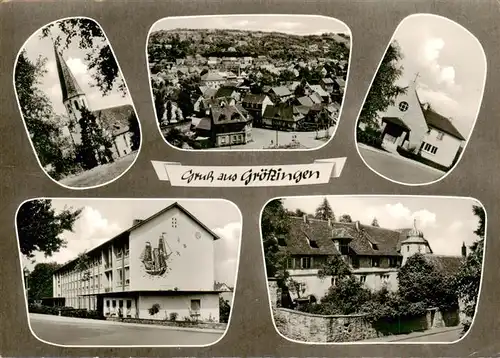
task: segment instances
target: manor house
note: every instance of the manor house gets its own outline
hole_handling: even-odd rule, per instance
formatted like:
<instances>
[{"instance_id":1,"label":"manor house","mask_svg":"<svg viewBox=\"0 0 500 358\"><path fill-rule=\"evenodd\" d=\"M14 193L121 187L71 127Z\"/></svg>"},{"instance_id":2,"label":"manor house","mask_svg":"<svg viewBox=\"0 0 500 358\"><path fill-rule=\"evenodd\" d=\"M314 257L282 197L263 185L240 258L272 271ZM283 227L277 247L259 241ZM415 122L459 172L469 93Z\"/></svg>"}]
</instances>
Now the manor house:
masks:
<instances>
[{"instance_id":1,"label":"manor house","mask_svg":"<svg viewBox=\"0 0 500 358\"><path fill-rule=\"evenodd\" d=\"M455 273L458 269L466 255L466 246L462 245L462 256L447 256L435 255L423 232L417 229L415 222L413 228L404 228L396 230L364 225L358 221L351 223L343 223L314 219L306 215L302 217L290 216L289 235L277 237L279 248L289 256L286 268L294 281L298 282L300 287L297 292L290 292L291 298L295 300L306 300L319 301L335 283L335 278L320 279L317 275L319 270L329 257L336 255L340 255L350 268L352 273L369 288L374 291L385 287L394 291L398 288L397 274L400 267L404 265L409 257L417 253L423 254L426 259L448 275Z\"/></svg>"}]
</instances>

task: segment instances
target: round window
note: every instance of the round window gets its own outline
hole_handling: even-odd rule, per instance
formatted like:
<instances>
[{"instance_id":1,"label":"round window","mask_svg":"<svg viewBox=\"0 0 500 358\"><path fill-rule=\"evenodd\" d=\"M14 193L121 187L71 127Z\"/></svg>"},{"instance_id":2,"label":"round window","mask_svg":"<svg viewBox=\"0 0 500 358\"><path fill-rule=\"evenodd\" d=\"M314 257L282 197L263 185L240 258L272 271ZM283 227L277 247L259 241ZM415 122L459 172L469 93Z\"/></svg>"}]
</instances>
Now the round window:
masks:
<instances>
[{"instance_id":1,"label":"round window","mask_svg":"<svg viewBox=\"0 0 500 358\"><path fill-rule=\"evenodd\" d=\"M407 111L409 107L409 104L405 101L403 101L399 103L399 110L403 112Z\"/></svg>"}]
</instances>

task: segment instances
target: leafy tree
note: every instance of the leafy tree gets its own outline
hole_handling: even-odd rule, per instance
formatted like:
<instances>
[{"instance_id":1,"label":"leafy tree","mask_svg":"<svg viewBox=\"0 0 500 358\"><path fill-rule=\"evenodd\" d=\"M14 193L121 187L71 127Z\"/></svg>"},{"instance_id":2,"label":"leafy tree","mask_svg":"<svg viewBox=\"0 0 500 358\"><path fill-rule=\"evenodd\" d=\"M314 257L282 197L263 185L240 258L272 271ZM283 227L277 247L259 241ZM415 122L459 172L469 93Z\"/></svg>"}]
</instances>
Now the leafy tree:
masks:
<instances>
[{"instance_id":1,"label":"leafy tree","mask_svg":"<svg viewBox=\"0 0 500 358\"><path fill-rule=\"evenodd\" d=\"M171 101L167 101L166 106L166 115L167 123L170 123L172 119L172 105Z\"/></svg>"},{"instance_id":2,"label":"leafy tree","mask_svg":"<svg viewBox=\"0 0 500 358\"><path fill-rule=\"evenodd\" d=\"M353 222L351 216L348 214L343 214L339 219L338 221L344 223L351 223Z\"/></svg>"},{"instance_id":3,"label":"leafy tree","mask_svg":"<svg viewBox=\"0 0 500 358\"><path fill-rule=\"evenodd\" d=\"M447 277L421 254L413 254L407 261L403 267L398 271L399 295L405 302L413 304L419 303L426 308L437 307L443 310L457 307L458 299L451 280Z\"/></svg>"},{"instance_id":4,"label":"leafy tree","mask_svg":"<svg viewBox=\"0 0 500 358\"><path fill-rule=\"evenodd\" d=\"M86 251L85 251L81 253L80 253L77 258L75 264L75 270L80 273L80 280L83 281L89 281L90 279L90 270L92 261Z\"/></svg>"},{"instance_id":5,"label":"leafy tree","mask_svg":"<svg viewBox=\"0 0 500 358\"><path fill-rule=\"evenodd\" d=\"M51 263L40 263L35 266L33 270L29 275L28 280L29 283L28 298L29 301L38 300L45 298L53 297L53 274L61 265L57 263L53 262Z\"/></svg>"},{"instance_id":6,"label":"leafy tree","mask_svg":"<svg viewBox=\"0 0 500 358\"><path fill-rule=\"evenodd\" d=\"M284 208L282 200L276 199L267 204L263 211L261 221L261 226L267 276L269 278L278 278L278 285L283 285L288 276L286 269L286 265L287 255L279 249L277 237L287 235L289 231L289 221L290 219L285 208Z\"/></svg>"},{"instance_id":7,"label":"leafy tree","mask_svg":"<svg viewBox=\"0 0 500 358\"><path fill-rule=\"evenodd\" d=\"M53 110L52 104L47 96L38 88L41 79L47 72L45 67L46 59L38 58L34 63L27 58L25 49L20 54L15 69L15 86L20 108L34 147L38 157L43 167L54 166L54 172L52 176L59 180L59 174L65 174L71 166L71 159L65 158L62 149L65 145L61 138L61 132L55 120L55 114Z\"/></svg>"},{"instance_id":8,"label":"leafy tree","mask_svg":"<svg viewBox=\"0 0 500 358\"><path fill-rule=\"evenodd\" d=\"M139 122L134 112L133 111L129 117L128 122L129 128L132 134L131 139L131 151L135 151L139 149L141 140L141 136Z\"/></svg>"},{"instance_id":9,"label":"leafy tree","mask_svg":"<svg viewBox=\"0 0 500 358\"><path fill-rule=\"evenodd\" d=\"M331 221L335 221L335 216L333 211L326 197L325 197L322 202L317 208L315 214L315 218L323 220L327 220L330 219Z\"/></svg>"},{"instance_id":10,"label":"leafy tree","mask_svg":"<svg viewBox=\"0 0 500 358\"><path fill-rule=\"evenodd\" d=\"M294 216L300 217L304 217L302 216L307 215L307 213L302 210L298 208L297 208L294 213Z\"/></svg>"},{"instance_id":11,"label":"leafy tree","mask_svg":"<svg viewBox=\"0 0 500 358\"><path fill-rule=\"evenodd\" d=\"M61 235L66 231L72 231L75 222L81 214L81 209L74 210L70 208L57 213L52 206L52 201L49 199L38 199L23 203L19 209L16 219L21 253L28 258L33 258L36 252L43 252L47 257L58 251L66 245L66 242Z\"/></svg>"},{"instance_id":12,"label":"leafy tree","mask_svg":"<svg viewBox=\"0 0 500 358\"><path fill-rule=\"evenodd\" d=\"M378 112L387 110L389 106L394 105L396 97L406 92L406 88L396 85L396 81L400 78L403 72L403 68L397 63L404 57L397 42L393 42L389 47L386 52L379 68L373 82L360 114L359 121L369 127L373 127L378 128L378 124L377 120Z\"/></svg>"},{"instance_id":13,"label":"leafy tree","mask_svg":"<svg viewBox=\"0 0 500 358\"><path fill-rule=\"evenodd\" d=\"M228 323L230 315L231 307L228 300L223 299L223 297L219 297L219 321L222 323Z\"/></svg>"},{"instance_id":14,"label":"leafy tree","mask_svg":"<svg viewBox=\"0 0 500 358\"><path fill-rule=\"evenodd\" d=\"M353 276L349 276L348 278L340 281L334 286L330 287L327 294L321 299L320 304L314 305L313 313L327 315L337 315L335 314L345 315L359 313L364 305L370 300L371 293L362 283Z\"/></svg>"},{"instance_id":15,"label":"leafy tree","mask_svg":"<svg viewBox=\"0 0 500 358\"><path fill-rule=\"evenodd\" d=\"M111 138L107 135L97 122L97 117L85 107L81 109L81 117L79 121L81 132L81 144L78 151L80 160L86 169L90 169L107 162L113 161L111 152L112 144Z\"/></svg>"},{"instance_id":16,"label":"leafy tree","mask_svg":"<svg viewBox=\"0 0 500 358\"><path fill-rule=\"evenodd\" d=\"M485 231L485 211L483 207L474 205L473 208L473 212L479 219L478 228L473 232L480 238L470 246L470 251L464 263L460 269L456 277L456 285L459 297L462 301L464 305L463 311L466 316L472 319L476 311L477 301L479 294L482 271Z\"/></svg>"},{"instance_id":17,"label":"leafy tree","mask_svg":"<svg viewBox=\"0 0 500 358\"><path fill-rule=\"evenodd\" d=\"M115 88L122 93L124 97L127 93L127 89L123 80L120 74L119 68L108 41L104 33L98 24L92 20L85 18L69 18L54 23L43 28L41 38L51 37L58 48L62 50L68 49L75 39L79 48L87 51L85 58L88 68L93 71L92 76L101 92L106 95Z\"/></svg>"},{"instance_id":18,"label":"leafy tree","mask_svg":"<svg viewBox=\"0 0 500 358\"><path fill-rule=\"evenodd\" d=\"M374 217L373 222L372 220L371 226L377 227L381 227L380 226L376 217Z\"/></svg>"},{"instance_id":19,"label":"leafy tree","mask_svg":"<svg viewBox=\"0 0 500 358\"><path fill-rule=\"evenodd\" d=\"M163 87L159 89L158 89L154 95L154 105L157 116L157 120L161 125L163 117L165 110L165 103L166 91L164 87Z\"/></svg>"},{"instance_id":20,"label":"leafy tree","mask_svg":"<svg viewBox=\"0 0 500 358\"><path fill-rule=\"evenodd\" d=\"M344 261L340 255L335 255L327 258L326 263L322 264L317 274L320 279L324 279L328 277L335 278L335 281L338 282L352 275L351 270L348 264Z\"/></svg>"}]
</instances>

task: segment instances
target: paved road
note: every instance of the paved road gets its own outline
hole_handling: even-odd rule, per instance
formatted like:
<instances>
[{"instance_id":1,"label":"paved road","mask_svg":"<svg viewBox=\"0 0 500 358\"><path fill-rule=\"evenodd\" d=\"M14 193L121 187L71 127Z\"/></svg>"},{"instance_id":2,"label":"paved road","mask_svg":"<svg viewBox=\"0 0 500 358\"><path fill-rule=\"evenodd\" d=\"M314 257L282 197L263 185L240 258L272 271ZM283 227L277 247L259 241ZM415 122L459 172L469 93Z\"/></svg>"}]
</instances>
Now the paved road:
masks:
<instances>
[{"instance_id":1,"label":"paved road","mask_svg":"<svg viewBox=\"0 0 500 358\"><path fill-rule=\"evenodd\" d=\"M409 159L392 154L380 151L376 151L359 146L359 150L362 157L373 170L386 177L395 181L407 184L425 184L437 180L446 174L431 167L428 167L420 163L411 161Z\"/></svg>"},{"instance_id":2,"label":"paved road","mask_svg":"<svg viewBox=\"0 0 500 358\"><path fill-rule=\"evenodd\" d=\"M252 141L246 144L229 147L215 148L210 150L226 150L230 149L234 150L253 149L263 149L269 147L271 142L276 143L276 134L278 137L278 145L284 145L292 142L292 137L295 136L300 144L302 149L312 149L320 147L328 141L328 139L316 139L316 132L296 132L278 131L269 129L253 127L252 130ZM326 136L326 130L322 130L318 132L320 136ZM329 131L330 137L334 132L334 127L330 127Z\"/></svg>"},{"instance_id":3,"label":"paved road","mask_svg":"<svg viewBox=\"0 0 500 358\"><path fill-rule=\"evenodd\" d=\"M171 327L129 324L125 323L71 318L47 315L40 315L30 314L30 324L34 334L39 338L50 343L62 345L76 345L80 346L89 345L104 345L109 346L128 345L174 345L178 346L193 345L205 345L215 343L225 332L216 333L212 331L207 332L175 329Z\"/></svg>"},{"instance_id":4,"label":"paved road","mask_svg":"<svg viewBox=\"0 0 500 358\"><path fill-rule=\"evenodd\" d=\"M390 336L367 340L362 342L392 342L396 343L413 342L438 342L449 343L457 341L461 338L462 326L457 328L445 328L430 330L426 332L418 332L412 333L405 335L400 335Z\"/></svg>"}]
</instances>

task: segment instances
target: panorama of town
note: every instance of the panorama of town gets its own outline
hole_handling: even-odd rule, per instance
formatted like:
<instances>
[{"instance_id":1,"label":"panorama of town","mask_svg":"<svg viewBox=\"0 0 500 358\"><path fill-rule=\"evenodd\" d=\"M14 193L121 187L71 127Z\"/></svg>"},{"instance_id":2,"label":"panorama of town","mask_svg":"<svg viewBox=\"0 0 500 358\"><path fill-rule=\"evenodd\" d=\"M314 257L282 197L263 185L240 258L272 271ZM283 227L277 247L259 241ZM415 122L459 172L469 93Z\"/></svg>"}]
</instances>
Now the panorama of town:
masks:
<instances>
[{"instance_id":1,"label":"panorama of town","mask_svg":"<svg viewBox=\"0 0 500 358\"><path fill-rule=\"evenodd\" d=\"M350 50L350 36L342 33L328 33L304 36L273 32L209 29L177 29L152 32L148 42L148 58L154 104L159 127L166 141L177 148L186 149L295 149L316 148L327 142L332 136L340 114L348 69Z\"/></svg>"}]
</instances>

